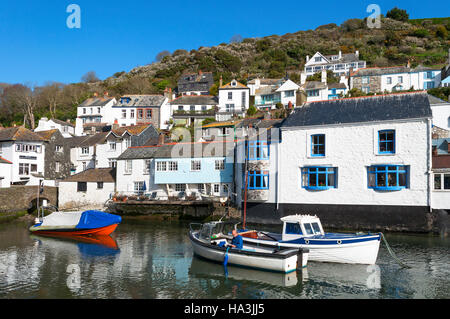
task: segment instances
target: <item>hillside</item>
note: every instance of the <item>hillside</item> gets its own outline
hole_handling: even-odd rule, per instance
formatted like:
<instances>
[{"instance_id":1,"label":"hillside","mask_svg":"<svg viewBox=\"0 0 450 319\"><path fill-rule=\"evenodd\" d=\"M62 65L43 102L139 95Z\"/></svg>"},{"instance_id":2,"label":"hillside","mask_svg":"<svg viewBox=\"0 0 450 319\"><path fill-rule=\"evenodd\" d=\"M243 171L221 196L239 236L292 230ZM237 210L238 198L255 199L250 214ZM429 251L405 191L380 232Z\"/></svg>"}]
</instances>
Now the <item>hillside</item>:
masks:
<instances>
[{"instance_id":1,"label":"hillside","mask_svg":"<svg viewBox=\"0 0 450 319\"><path fill-rule=\"evenodd\" d=\"M26 123L31 127L43 116L74 120L77 105L96 92L108 92L110 96L119 96L125 94L147 94L162 93L166 87L176 88L178 78L185 72L214 72L215 85L211 90L212 95L216 92L220 76L225 82L235 78L243 83L256 76L274 78L288 75L293 81L298 81L307 55L311 56L318 51L326 55L335 54L340 50L345 54L359 50L360 58L367 61L367 66L382 66L405 65L409 61L413 67L418 65L442 67L447 61L450 44L450 18L437 18L400 21L382 17L381 28L371 30L363 19L349 19L339 26L335 24L322 25L313 30L300 31L279 36L275 35L259 38L248 38L236 43L222 44L212 47L201 47L190 52L180 49L164 57L161 61L136 68L128 72L121 71L102 81L90 81L90 83L76 83L68 85L52 84L32 90L20 85L9 86L2 84L0 88L0 124L7 126Z\"/></svg>"}]
</instances>

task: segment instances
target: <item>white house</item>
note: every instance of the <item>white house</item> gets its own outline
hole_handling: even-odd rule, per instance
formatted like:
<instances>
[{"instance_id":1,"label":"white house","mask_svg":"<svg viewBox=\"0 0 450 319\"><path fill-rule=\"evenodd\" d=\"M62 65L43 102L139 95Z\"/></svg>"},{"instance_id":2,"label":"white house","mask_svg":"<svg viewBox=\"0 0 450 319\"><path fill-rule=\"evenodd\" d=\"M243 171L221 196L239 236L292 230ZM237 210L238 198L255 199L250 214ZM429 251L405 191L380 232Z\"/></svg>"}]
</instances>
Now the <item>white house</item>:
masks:
<instances>
[{"instance_id":1,"label":"white house","mask_svg":"<svg viewBox=\"0 0 450 319\"><path fill-rule=\"evenodd\" d=\"M58 196L59 208L62 210L74 209L103 208L104 205L115 191L115 169L109 168L99 168L95 169L89 169L80 173L71 176L60 182Z\"/></svg>"},{"instance_id":2,"label":"white house","mask_svg":"<svg viewBox=\"0 0 450 319\"><path fill-rule=\"evenodd\" d=\"M115 98L111 98L107 96L102 97L98 97L96 93L96 96L92 98L87 99L81 104L77 108L77 116L75 128L75 135L80 136L86 134L85 127L90 126L110 125L114 123L114 120L112 112L112 107L117 102Z\"/></svg>"},{"instance_id":3,"label":"white house","mask_svg":"<svg viewBox=\"0 0 450 319\"><path fill-rule=\"evenodd\" d=\"M184 95L177 98L170 102L171 109L171 113L175 124L181 124L189 126L193 123L200 123L207 118L215 118L215 110L218 104L218 98L214 96L206 95Z\"/></svg>"},{"instance_id":4,"label":"white house","mask_svg":"<svg viewBox=\"0 0 450 319\"><path fill-rule=\"evenodd\" d=\"M355 53L342 54L341 50L337 55L330 55L326 56L317 51L310 59L307 55L305 66L305 71L308 76L312 75L323 70L329 70L338 75L348 75L351 69L354 71L366 67L366 62L359 59L359 51L355 51Z\"/></svg>"},{"instance_id":5,"label":"white house","mask_svg":"<svg viewBox=\"0 0 450 319\"><path fill-rule=\"evenodd\" d=\"M235 80L230 81L232 82L220 86L218 90L219 94L218 96L219 100L218 111L216 114L216 120L221 121L225 121L230 119L235 116L239 116L244 117L246 112L249 107L249 99L250 89L246 86L242 84Z\"/></svg>"},{"instance_id":6,"label":"white house","mask_svg":"<svg viewBox=\"0 0 450 319\"><path fill-rule=\"evenodd\" d=\"M440 139L433 139L433 155L432 159L433 181L432 206L433 209L437 209L450 210L450 138L444 138Z\"/></svg>"},{"instance_id":7,"label":"white house","mask_svg":"<svg viewBox=\"0 0 450 319\"><path fill-rule=\"evenodd\" d=\"M350 89L357 88L366 93L373 93L394 92L403 91L411 89L416 90L425 90L438 87L440 86L441 77L440 75L442 70L419 66L415 68L411 68L408 66L399 66L395 67L371 68L360 69L350 74Z\"/></svg>"},{"instance_id":8,"label":"white house","mask_svg":"<svg viewBox=\"0 0 450 319\"><path fill-rule=\"evenodd\" d=\"M279 85L263 86L255 90L255 105L258 109L262 109L266 110L275 109L277 104L280 103L287 108L296 106L297 92L300 86L288 79L289 80L283 80Z\"/></svg>"},{"instance_id":9,"label":"white house","mask_svg":"<svg viewBox=\"0 0 450 319\"><path fill-rule=\"evenodd\" d=\"M57 119L49 119L45 117L44 117L39 120L38 125L34 130L34 132L49 131L49 130L58 129L65 138L75 135L75 126L68 121L65 122Z\"/></svg>"},{"instance_id":10,"label":"white house","mask_svg":"<svg viewBox=\"0 0 450 319\"><path fill-rule=\"evenodd\" d=\"M12 164L13 163L9 161L0 156L0 188L9 188L11 184Z\"/></svg>"},{"instance_id":11,"label":"white house","mask_svg":"<svg viewBox=\"0 0 450 319\"><path fill-rule=\"evenodd\" d=\"M433 125L446 130L450 130L450 103L441 99L438 98L431 95L428 95L433 116Z\"/></svg>"},{"instance_id":12,"label":"white house","mask_svg":"<svg viewBox=\"0 0 450 319\"><path fill-rule=\"evenodd\" d=\"M32 185L38 185L38 179L44 177L44 162L45 150L44 139L37 134L23 127L14 127L8 128L0 129L0 156L12 163L11 172L11 184Z\"/></svg>"},{"instance_id":13,"label":"white house","mask_svg":"<svg viewBox=\"0 0 450 319\"><path fill-rule=\"evenodd\" d=\"M272 79L260 78L256 78L249 81L248 80L247 86L250 90L250 96L255 96L256 92L256 90L258 90L265 87L270 87L277 88L281 86L283 82L283 79Z\"/></svg>"},{"instance_id":14,"label":"white house","mask_svg":"<svg viewBox=\"0 0 450 319\"><path fill-rule=\"evenodd\" d=\"M307 76L305 72L302 72L301 75L300 90L305 93L307 102L314 102L319 101L330 100L344 97L348 93L347 78L342 74L340 78L339 83L327 83L327 73L324 69L321 72L321 81L306 81Z\"/></svg>"},{"instance_id":15,"label":"white house","mask_svg":"<svg viewBox=\"0 0 450 319\"><path fill-rule=\"evenodd\" d=\"M281 125L281 141L277 150L277 173L273 175L275 179L275 201L270 199L250 204L247 210L248 217L277 220L280 216L303 212L313 213L324 219L328 225L344 225L346 220L365 228L384 223L402 228L399 223L410 224L412 228L424 221L425 214L430 211L431 133L431 111L427 95L423 93L407 93L394 95L332 100L308 103L304 106L296 109Z\"/></svg>"}]
</instances>

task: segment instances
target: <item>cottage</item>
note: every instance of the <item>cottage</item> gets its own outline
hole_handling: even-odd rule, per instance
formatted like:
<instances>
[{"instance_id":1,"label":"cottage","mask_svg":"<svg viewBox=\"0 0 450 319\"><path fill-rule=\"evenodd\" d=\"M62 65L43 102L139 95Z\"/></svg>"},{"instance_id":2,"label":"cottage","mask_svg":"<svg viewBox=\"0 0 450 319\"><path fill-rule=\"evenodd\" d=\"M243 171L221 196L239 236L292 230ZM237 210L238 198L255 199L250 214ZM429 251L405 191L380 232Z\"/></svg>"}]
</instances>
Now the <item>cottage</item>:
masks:
<instances>
[{"instance_id":1,"label":"cottage","mask_svg":"<svg viewBox=\"0 0 450 319\"><path fill-rule=\"evenodd\" d=\"M75 135L75 127L69 120L67 121L63 121L56 119L50 119L50 120L45 117L44 117L39 120L39 121L38 125L34 131L34 132L47 131L53 130L55 129L59 130L63 137L67 138L72 136Z\"/></svg>"},{"instance_id":2,"label":"cottage","mask_svg":"<svg viewBox=\"0 0 450 319\"><path fill-rule=\"evenodd\" d=\"M450 103L441 99L438 98L431 95L428 95L429 100L433 116L433 125L442 129L449 130L450 130Z\"/></svg>"},{"instance_id":3,"label":"cottage","mask_svg":"<svg viewBox=\"0 0 450 319\"><path fill-rule=\"evenodd\" d=\"M111 98L106 95L103 97L99 97L96 93L95 96L86 100L81 104L77 108L77 116L75 128L75 135L79 136L88 134L92 132L92 128L102 127L107 125L111 125L113 122L112 106L117 102L115 98Z\"/></svg>"},{"instance_id":4,"label":"cottage","mask_svg":"<svg viewBox=\"0 0 450 319\"><path fill-rule=\"evenodd\" d=\"M210 88L212 87L214 83L213 74L210 72L204 72L200 71L197 73L189 74L185 74L180 77L178 81L178 95L209 95Z\"/></svg>"},{"instance_id":5,"label":"cottage","mask_svg":"<svg viewBox=\"0 0 450 319\"><path fill-rule=\"evenodd\" d=\"M344 75L348 75L351 70L355 71L361 68L366 68L366 62L360 59L359 55L359 51L355 51L355 53L342 53L340 50L337 55L330 55L326 56L320 53L321 52L316 52L310 59L309 56L306 57L305 70L304 70L308 76L312 75L318 72L330 70L331 71L339 76Z\"/></svg>"},{"instance_id":6,"label":"cottage","mask_svg":"<svg viewBox=\"0 0 450 319\"><path fill-rule=\"evenodd\" d=\"M27 185L38 185L38 179L44 177L44 168L45 140L39 135L23 127L14 127L10 128L5 128L0 130L0 155L6 160L12 163L11 184Z\"/></svg>"},{"instance_id":7,"label":"cottage","mask_svg":"<svg viewBox=\"0 0 450 319\"><path fill-rule=\"evenodd\" d=\"M177 98L170 102L172 110L171 111L175 125L182 125L189 126L195 124L200 124L207 118L214 118L215 116L216 109L218 105L218 98L214 96L206 95L184 95Z\"/></svg>"},{"instance_id":8,"label":"cottage","mask_svg":"<svg viewBox=\"0 0 450 319\"><path fill-rule=\"evenodd\" d=\"M246 111L248 110L249 106L250 89L246 86L242 84L235 80L232 81L224 85L219 86L219 105L218 111L216 114L216 121L227 121L235 117L245 117Z\"/></svg>"},{"instance_id":9,"label":"cottage","mask_svg":"<svg viewBox=\"0 0 450 319\"><path fill-rule=\"evenodd\" d=\"M339 78L339 83L327 83L327 73L324 69L321 72L321 81L306 81L307 75L303 71L301 74L300 91L304 92L304 96L306 96L306 102L311 102L329 100L341 98L343 97L348 93L347 78L343 75Z\"/></svg>"},{"instance_id":10,"label":"cottage","mask_svg":"<svg viewBox=\"0 0 450 319\"><path fill-rule=\"evenodd\" d=\"M265 110L269 110L277 108L277 104L281 104L284 108L292 107L296 107L297 92L300 87L295 83L289 79L281 82L280 85L275 86L264 86L259 88L255 90L255 106L259 109Z\"/></svg>"},{"instance_id":11,"label":"cottage","mask_svg":"<svg viewBox=\"0 0 450 319\"><path fill-rule=\"evenodd\" d=\"M398 219L401 214L412 229L424 224L425 215L430 209L430 199L429 188L431 164L431 111L427 95L423 93L407 93L392 95L332 100L308 103L304 107L296 109L281 125L281 142L276 150L277 170L273 175L276 187L270 189L276 195L257 203L249 203L248 213L257 219L276 220L281 216L301 212L314 212L332 225L344 227L344 220L350 220L370 229L373 223L384 223L400 227ZM270 153L270 161L274 153Z\"/></svg>"},{"instance_id":12,"label":"cottage","mask_svg":"<svg viewBox=\"0 0 450 319\"><path fill-rule=\"evenodd\" d=\"M59 208L62 210L74 209L103 208L104 204L108 201L115 192L115 169L109 168L97 168L95 169L89 169L80 173L71 176L60 182L58 195Z\"/></svg>"}]
</instances>

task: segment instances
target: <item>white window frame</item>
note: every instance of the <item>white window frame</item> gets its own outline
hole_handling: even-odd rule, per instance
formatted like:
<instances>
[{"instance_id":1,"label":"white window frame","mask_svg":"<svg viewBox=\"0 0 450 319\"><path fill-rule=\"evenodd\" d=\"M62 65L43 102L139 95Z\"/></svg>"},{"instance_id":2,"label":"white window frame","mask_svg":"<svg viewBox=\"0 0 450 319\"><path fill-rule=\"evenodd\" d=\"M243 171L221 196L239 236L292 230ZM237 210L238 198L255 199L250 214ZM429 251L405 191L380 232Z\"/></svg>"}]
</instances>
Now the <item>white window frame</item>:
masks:
<instances>
[{"instance_id":1,"label":"white window frame","mask_svg":"<svg viewBox=\"0 0 450 319\"><path fill-rule=\"evenodd\" d=\"M155 170L162 172L168 171L167 170L168 166L166 161L158 161L156 165L158 167L156 167L157 169Z\"/></svg>"},{"instance_id":2,"label":"white window frame","mask_svg":"<svg viewBox=\"0 0 450 319\"><path fill-rule=\"evenodd\" d=\"M225 160L221 159L223 160L215 160L215 170L217 170L221 171L225 169Z\"/></svg>"},{"instance_id":3,"label":"white window frame","mask_svg":"<svg viewBox=\"0 0 450 319\"><path fill-rule=\"evenodd\" d=\"M201 161L199 160L191 160L191 171L201 171Z\"/></svg>"},{"instance_id":4,"label":"white window frame","mask_svg":"<svg viewBox=\"0 0 450 319\"><path fill-rule=\"evenodd\" d=\"M125 174L130 175L128 174L132 174L132 160L125 160L124 173Z\"/></svg>"},{"instance_id":5,"label":"white window frame","mask_svg":"<svg viewBox=\"0 0 450 319\"><path fill-rule=\"evenodd\" d=\"M168 171L178 171L178 162L176 161L169 161L168 164Z\"/></svg>"}]
</instances>

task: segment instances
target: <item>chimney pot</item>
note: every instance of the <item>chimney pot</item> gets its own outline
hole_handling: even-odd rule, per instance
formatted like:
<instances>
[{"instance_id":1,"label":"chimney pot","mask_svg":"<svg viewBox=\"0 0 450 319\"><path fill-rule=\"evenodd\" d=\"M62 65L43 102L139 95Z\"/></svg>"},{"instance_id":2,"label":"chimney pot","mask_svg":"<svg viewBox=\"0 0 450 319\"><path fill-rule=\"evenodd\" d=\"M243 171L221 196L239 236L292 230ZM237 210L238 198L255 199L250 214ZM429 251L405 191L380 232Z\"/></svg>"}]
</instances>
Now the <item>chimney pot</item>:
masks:
<instances>
[{"instance_id":1,"label":"chimney pot","mask_svg":"<svg viewBox=\"0 0 450 319\"><path fill-rule=\"evenodd\" d=\"M160 133L158 137L158 145L164 145L165 135L162 133Z\"/></svg>"}]
</instances>

